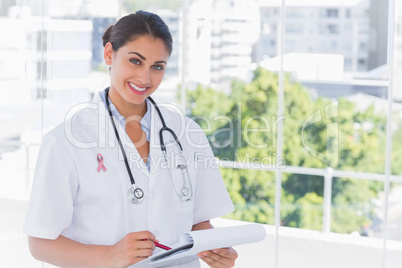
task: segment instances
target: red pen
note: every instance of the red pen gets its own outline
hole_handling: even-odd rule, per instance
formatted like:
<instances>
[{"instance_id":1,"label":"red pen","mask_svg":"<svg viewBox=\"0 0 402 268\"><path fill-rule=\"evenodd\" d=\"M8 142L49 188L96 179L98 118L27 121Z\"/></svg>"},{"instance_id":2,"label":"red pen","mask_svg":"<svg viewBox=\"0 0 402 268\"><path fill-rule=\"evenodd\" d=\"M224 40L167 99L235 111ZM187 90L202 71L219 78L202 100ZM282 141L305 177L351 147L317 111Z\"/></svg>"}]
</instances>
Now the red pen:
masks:
<instances>
[{"instance_id":1,"label":"red pen","mask_svg":"<svg viewBox=\"0 0 402 268\"><path fill-rule=\"evenodd\" d=\"M156 246L163 249L168 250L172 249L171 248L162 244L155 242L154 241L155 246ZM146 239L142 239L142 241L148 240Z\"/></svg>"},{"instance_id":2,"label":"red pen","mask_svg":"<svg viewBox=\"0 0 402 268\"><path fill-rule=\"evenodd\" d=\"M155 246L159 247L160 248L167 250L168 250L172 249L169 247L156 242L154 242Z\"/></svg>"}]
</instances>

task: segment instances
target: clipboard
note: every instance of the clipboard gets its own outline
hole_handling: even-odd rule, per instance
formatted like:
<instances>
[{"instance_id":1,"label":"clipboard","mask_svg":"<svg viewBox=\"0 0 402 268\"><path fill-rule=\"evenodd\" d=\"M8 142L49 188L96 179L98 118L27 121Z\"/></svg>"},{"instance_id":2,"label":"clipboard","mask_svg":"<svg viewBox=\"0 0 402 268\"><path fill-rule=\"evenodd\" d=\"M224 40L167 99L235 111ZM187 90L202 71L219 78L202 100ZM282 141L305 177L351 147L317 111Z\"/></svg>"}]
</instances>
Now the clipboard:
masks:
<instances>
[{"instance_id":1,"label":"clipboard","mask_svg":"<svg viewBox=\"0 0 402 268\"><path fill-rule=\"evenodd\" d=\"M259 224L248 224L238 226L226 227L188 232L181 235L178 242L171 246L172 249L167 251L159 252L142 261L130 266L130 268L154 268L182 264L198 259L197 254L205 250L210 250L220 248L231 247L242 244L253 243L263 240L265 238L266 234L265 228Z\"/></svg>"}]
</instances>

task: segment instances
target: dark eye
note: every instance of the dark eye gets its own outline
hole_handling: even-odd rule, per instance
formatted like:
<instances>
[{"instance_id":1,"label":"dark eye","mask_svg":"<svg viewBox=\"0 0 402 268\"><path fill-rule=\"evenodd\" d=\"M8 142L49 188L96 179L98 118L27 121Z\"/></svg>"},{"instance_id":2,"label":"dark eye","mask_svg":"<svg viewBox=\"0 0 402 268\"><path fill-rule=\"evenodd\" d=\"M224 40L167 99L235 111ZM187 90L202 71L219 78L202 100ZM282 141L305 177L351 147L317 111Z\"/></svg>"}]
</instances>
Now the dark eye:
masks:
<instances>
[{"instance_id":1,"label":"dark eye","mask_svg":"<svg viewBox=\"0 0 402 268\"><path fill-rule=\"evenodd\" d=\"M165 68L161 65L153 65L152 68L159 71L161 71Z\"/></svg>"},{"instance_id":2,"label":"dark eye","mask_svg":"<svg viewBox=\"0 0 402 268\"><path fill-rule=\"evenodd\" d=\"M134 64L138 64L137 65L141 63L138 59L130 59L130 62Z\"/></svg>"}]
</instances>

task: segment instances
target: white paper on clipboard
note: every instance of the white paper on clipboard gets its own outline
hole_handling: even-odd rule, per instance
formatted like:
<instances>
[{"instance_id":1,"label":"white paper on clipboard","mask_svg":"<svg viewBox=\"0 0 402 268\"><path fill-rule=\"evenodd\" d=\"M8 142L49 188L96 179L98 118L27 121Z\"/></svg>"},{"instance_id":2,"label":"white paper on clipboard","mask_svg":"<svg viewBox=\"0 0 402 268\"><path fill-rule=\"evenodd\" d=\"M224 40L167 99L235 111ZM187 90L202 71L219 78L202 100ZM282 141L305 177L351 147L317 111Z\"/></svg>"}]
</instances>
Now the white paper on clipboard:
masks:
<instances>
[{"instance_id":1,"label":"white paper on clipboard","mask_svg":"<svg viewBox=\"0 0 402 268\"><path fill-rule=\"evenodd\" d=\"M266 237L266 232L263 226L258 224L249 224L247 225L243 225L230 227L226 227L196 231L188 232L181 235L178 242L171 246L171 250L160 252L151 256L145 260L131 266L129 268L155 268L186 263L198 258L196 254L205 250L210 250L219 248L232 247L237 245L257 242L262 240Z\"/></svg>"}]
</instances>

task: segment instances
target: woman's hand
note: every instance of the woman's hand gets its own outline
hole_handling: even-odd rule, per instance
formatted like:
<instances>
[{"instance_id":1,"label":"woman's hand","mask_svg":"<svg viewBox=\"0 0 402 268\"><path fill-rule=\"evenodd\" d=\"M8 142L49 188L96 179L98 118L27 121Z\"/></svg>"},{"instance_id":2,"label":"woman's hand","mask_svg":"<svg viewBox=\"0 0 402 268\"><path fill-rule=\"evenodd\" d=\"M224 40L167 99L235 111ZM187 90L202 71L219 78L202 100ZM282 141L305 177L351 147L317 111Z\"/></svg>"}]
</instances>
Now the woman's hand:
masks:
<instances>
[{"instance_id":1,"label":"woman's hand","mask_svg":"<svg viewBox=\"0 0 402 268\"><path fill-rule=\"evenodd\" d=\"M221 249L216 249L204 251L197 254L197 256L205 262L211 267L216 268L220 268L233 267L238 256L237 252L232 248L219 248ZM197 224L193 225L192 230L193 231L209 229L213 228L209 220L207 221L201 222Z\"/></svg>"},{"instance_id":2,"label":"woman's hand","mask_svg":"<svg viewBox=\"0 0 402 268\"><path fill-rule=\"evenodd\" d=\"M152 233L148 231L142 231L138 232L130 233L114 245L109 248L108 253L105 259L107 263L106 262L106 267L126 267L145 259L153 254L155 247L154 241L158 242L157 241Z\"/></svg>"},{"instance_id":3,"label":"woman's hand","mask_svg":"<svg viewBox=\"0 0 402 268\"><path fill-rule=\"evenodd\" d=\"M211 267L215 268L219 268L234 267L235 261L238 256L237 252L232 248L219 248L221 249L217 249L205 251L198 253L197 256L203 260L205 262Z\"/></svg>"},{"instance_id":4,"label":"woman's hand","mask_svg":"<svg viewBox=\"0 0 402 268\"><path fill-rule=\"evenodd\" d=\"M139 231L141 232L130 233L118 242L112 246L98 245L93 245L80 243L60 235L57 239L52 240L33 237L29 237L29 245L32 255L37 259L60 267L73 268L125 267L129 266L146 258L152 255L155 246L153 241L159 242L150 231Z\"/></svg>"}]
</instances>

